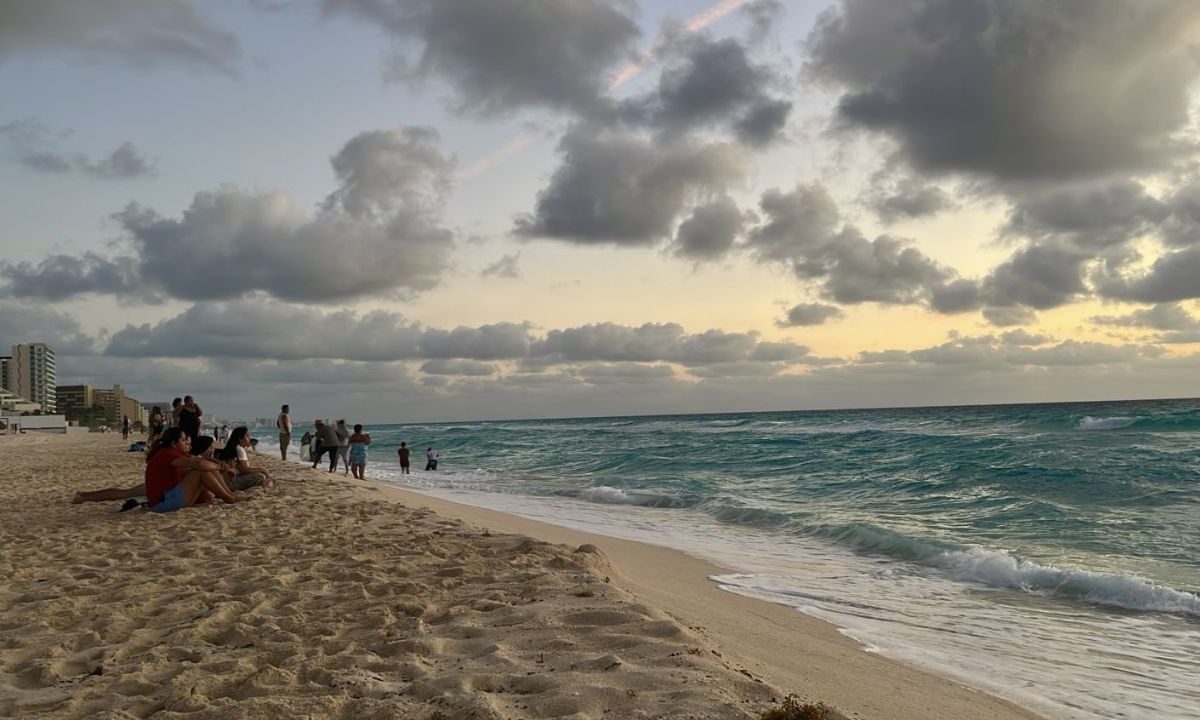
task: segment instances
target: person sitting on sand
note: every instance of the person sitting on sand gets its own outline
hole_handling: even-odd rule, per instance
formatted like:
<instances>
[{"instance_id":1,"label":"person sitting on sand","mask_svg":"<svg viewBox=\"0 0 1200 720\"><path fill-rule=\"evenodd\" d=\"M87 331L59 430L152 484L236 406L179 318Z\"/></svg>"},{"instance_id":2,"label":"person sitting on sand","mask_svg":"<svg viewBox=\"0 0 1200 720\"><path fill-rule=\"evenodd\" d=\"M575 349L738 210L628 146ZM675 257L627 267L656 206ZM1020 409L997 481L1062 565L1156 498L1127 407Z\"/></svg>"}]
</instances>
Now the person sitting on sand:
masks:
<instances>
[{"instance_id":1,"label":"person sitting on sand","mask_svg":"<svg viewBox=\"0 0 1200 720\"><path fill-rule=\"evenodd\" d=\"M167 430L150 453L145 472L145 488L147 500L151 510L158 513L170 512L191 506L210 502L216 498L231 504L249 499L235 497L221 477L219 465L212 461L190 455L192 438L182 428L172 428Z\"/></svg>"},{"instance_id":2,"label":"person sitting on sand","mask_svg":"<svg viewBox=\"0 0 1200 720\"><path fill-rule=\"evenodd\" d=\"M254 467L249 464L247 449L251 446L247 427L239 426L233 430L224 448L217 453L216 459L233 471L233 477L227 482L233 490L246 490L260 485L269 488L275 486L275 481L267 469L259 467Z\"/></svg>"},{"instance_id":3,"label":"person sitting on sand","mask_svg":"<svg viewBox=\"0 0 1200 720\"><path fill-rule=\"evenodd\" d=\"M371 442L371 435L363 433L363 427L360 423L353 426L353 433L348 438L348 454L350 465L350 469L354 477L358 479L365 479L364 472L367 460L367 449Z\"/></svg>"},{"instance_id":4,"label":"person sitting on sand","mask_svg":"<svg viewBox=\"0 0 1200 720\"><path fill-rule=\"evenodd\" d=\"M201 457L192 457L193 463L162 467L168 454L175 460L188 457L191 450L191 439L178 428L167 428L152 447L148 456L144 482L128 488L106 488L101 490L77 492L72 499L72 504L121 500L145 496L150 499L151 464L156 461L154 471L157 482L155 489L157 493L152 504L160 504L166 492L180 486L185 479L187 483L176 495L176 502L189 500L188 505L197 504L203 491L222 499L232 498L226 502L237 502L219 474L219 465ZM178 471L179 480L165 489L161 487L171 480L169 471ZM212 487L218 488L221 492L215 491ZM159 512L166 512L165 506Z\"/></svg>"}]
</instances>

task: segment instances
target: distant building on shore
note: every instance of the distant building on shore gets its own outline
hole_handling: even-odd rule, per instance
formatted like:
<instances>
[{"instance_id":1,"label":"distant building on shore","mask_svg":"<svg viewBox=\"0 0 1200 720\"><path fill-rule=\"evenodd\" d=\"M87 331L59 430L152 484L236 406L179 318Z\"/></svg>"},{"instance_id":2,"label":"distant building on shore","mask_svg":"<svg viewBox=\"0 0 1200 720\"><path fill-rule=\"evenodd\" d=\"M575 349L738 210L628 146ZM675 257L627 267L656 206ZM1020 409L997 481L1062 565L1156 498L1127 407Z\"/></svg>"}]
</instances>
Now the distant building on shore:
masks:
<instances>
[{"instance_id":1,"label":"distant building on shore","mask_svg":"<svg viewBox=\"0 0 1200 720\"><path fill-rule=\"evenodd\" d=\"M47 343L29 343L12 346L12 355L0 358L0 388L39 405L43 414L53 414L57 411L56 375L55 352Z\"/></svg>"},{"instance_id":2,"label":"distant building on shore","mask_svg":"<svg viewBox=\"0 0 1200 720\"><path fill-rule=\"evenodd\" d=\"M134 425L145 425L149 413L141 402L125 394L121 385L114 385L111 389L99 388L88 385L58 386L57 393L60 411L66 416L68 421L76 421L82 424L103 424L115 427L120 425L124 417L128 416Z\"/></svg>"}]
</instances>

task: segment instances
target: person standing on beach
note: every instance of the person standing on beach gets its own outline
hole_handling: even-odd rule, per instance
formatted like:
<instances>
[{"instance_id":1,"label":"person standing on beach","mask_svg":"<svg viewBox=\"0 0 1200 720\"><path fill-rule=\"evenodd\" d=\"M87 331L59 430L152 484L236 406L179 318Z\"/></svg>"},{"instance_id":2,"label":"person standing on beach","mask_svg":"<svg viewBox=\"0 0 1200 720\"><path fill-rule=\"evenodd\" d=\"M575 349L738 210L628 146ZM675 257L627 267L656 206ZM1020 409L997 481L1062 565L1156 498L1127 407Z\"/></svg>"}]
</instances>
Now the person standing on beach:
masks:
<instances>
[{"instance_id":1,"label":"person standing on beach","mask_svg":"<svg viewBox=\"0 0 1200 720\"><path fill-rule=\"evenodd\" d=\"M339 439L333 427L320 419L316 419L315 423L318 448L313 458L312 469L316 468L325 452L329 454L329 473L335 472L337 466Z\"/></svg>"},{"instance_id":2,"label":"person standing on beach","mask_svg":"<svg viewBox=\"0 0 1200 720\"><path fill-rule=\"evenodd\" d=\"M279 433L279 442L282 460L286 461L291 438L292 424L290 418L290 406L285 404L282 407L276 423Z\"/></svg>"},{"instance_id":3,"label":"person standing on beach","mask_svg":"<svg viewBox=\"0 0 1200 720\"><path fill-rule=\"evenodd\" d=\"M179 427L179 418L183 403L183 398L177 397L172 400L172 408L170 420L168 427Z\"/></svg>"},{"instance_id":4,"label":"person standing on beach","mask_svg":"<svg viewBox=\"0 0 1200 720\"><path fill-rule=\"evenodd\" d=\"M165 427L166 420L164 415L159 406L153 406L148 421L148 429L147 446L151 446L166 428Z\"/></svg>"},{"instance_id":5,"label":"person standing on beach","mask_svg":"<svg viewBox=\"0 0 1200 720\"><path fill-rule=\"evenodd\" d=\"M193 396L188 395L183 398L183 403L180 409L178 419L178 427L194 441L200 434L201 424L201 419L203 416L203 411L195 402Z\"/></svg>"},{"instance_id":6,"label":"person standing on beach","mask_svg":"<svg viewBox=\"0 0 1200 720\"><path fill-rule=\"evenodd\" d=\"M438 452L431 447L429 447L426 454L427 460L427 464L425 468L426 472L431 470L436 471L438 464Z\"/></svg>"},{"instance_id":7,"label":"person standing on beach","mask_svg":"<svg viewBox=\"0 0 1200 720\"><path fill-rule=\"evenodd\" d=\"M338 440L338 457L344 462L344 474L349 474L349 467L350 463L348 454L349 448L349 437L350 433L346 426L345 419L339 419L336 424L335 433Z\"/></svg>"},{"instance_id":8,"label":"person standing on beach","mask_svg":"<svg viewBox=\"0 0 1200 720\"><path fill-rule=\"evenodd\" d=\"M360 423L353 427L354 432L348 437L350 467L351 471L356 479L365 480L364 472L367 460L367 450L371 442L370 434L363 433L363 427Z\"/></svg>"},{"instance_id":9,"label":"person standing on beach","mask_svg":"<svg viewBox=\"0 0 1200 720\"><path fill-rule=\"evenodd\" d=\"M123 439L127 440L130 434L131 430L131 422L129 416L125 415L122 421L122 433Z\"/></svg>"},{"instance_id":10,"label":"person standing on beach","mask_svg":"<svg viewBox=\"0 0 1200 720\"><path fill-rule=\"evenodd\" d=\"M407 447L406 442L402 442L398 450L399 462L402 474L410 474L410 449Z\"/></svg>"}]
</instances>

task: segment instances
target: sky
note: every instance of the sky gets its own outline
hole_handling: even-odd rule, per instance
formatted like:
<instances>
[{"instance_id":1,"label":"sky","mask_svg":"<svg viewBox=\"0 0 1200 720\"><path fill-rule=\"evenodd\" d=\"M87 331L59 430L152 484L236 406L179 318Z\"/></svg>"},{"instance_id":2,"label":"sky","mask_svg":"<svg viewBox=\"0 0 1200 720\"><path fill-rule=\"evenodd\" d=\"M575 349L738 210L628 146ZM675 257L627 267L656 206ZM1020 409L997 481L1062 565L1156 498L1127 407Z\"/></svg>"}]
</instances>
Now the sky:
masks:
<instances>
[{"instance_id":1,"label":"sky","mask_svg":"<svg viewBox=\"0 0 1200 720\"><path fill-rule=\"evenodd\" d=\"M1190 0L188 0L0 0L0 346L48 341L58 352L59 383L120 384L143 401L193 394L212 415L267 418L288 402L297 416L389 422L1184 397L1200 395L1200 137L1197 129L1200 5Z\"/></svg>"}]
</instances>

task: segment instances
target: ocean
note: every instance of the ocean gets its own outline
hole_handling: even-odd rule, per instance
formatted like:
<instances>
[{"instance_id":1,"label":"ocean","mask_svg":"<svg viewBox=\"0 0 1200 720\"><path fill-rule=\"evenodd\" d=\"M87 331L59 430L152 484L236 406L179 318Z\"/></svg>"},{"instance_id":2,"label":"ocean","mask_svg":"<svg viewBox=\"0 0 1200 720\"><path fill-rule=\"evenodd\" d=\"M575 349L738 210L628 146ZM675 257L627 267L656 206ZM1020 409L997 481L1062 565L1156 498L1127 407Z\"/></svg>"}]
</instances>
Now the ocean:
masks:
<instances>
[{"instance_id":1,"label":"ocean","mask_svg":"<svg viewBox=\"0 0 1200 720\"><path fill-rule=\"evenodd\" d=\"M571 527L673 547L716 561L731 571L712 580L724 589L778 603L829 621L872 652L883 653L1001 696L1053 718L1198 718L1200 710L1200 400L669 416L368 426L373 438L367 474L434 495ZM413 447L414 474L399 476L395 450L402 439ZM422 472L425 447L436 446L443 460L437 473ZM275 446L264 431L263 452Z\"/></svg>"}]
</instances>

